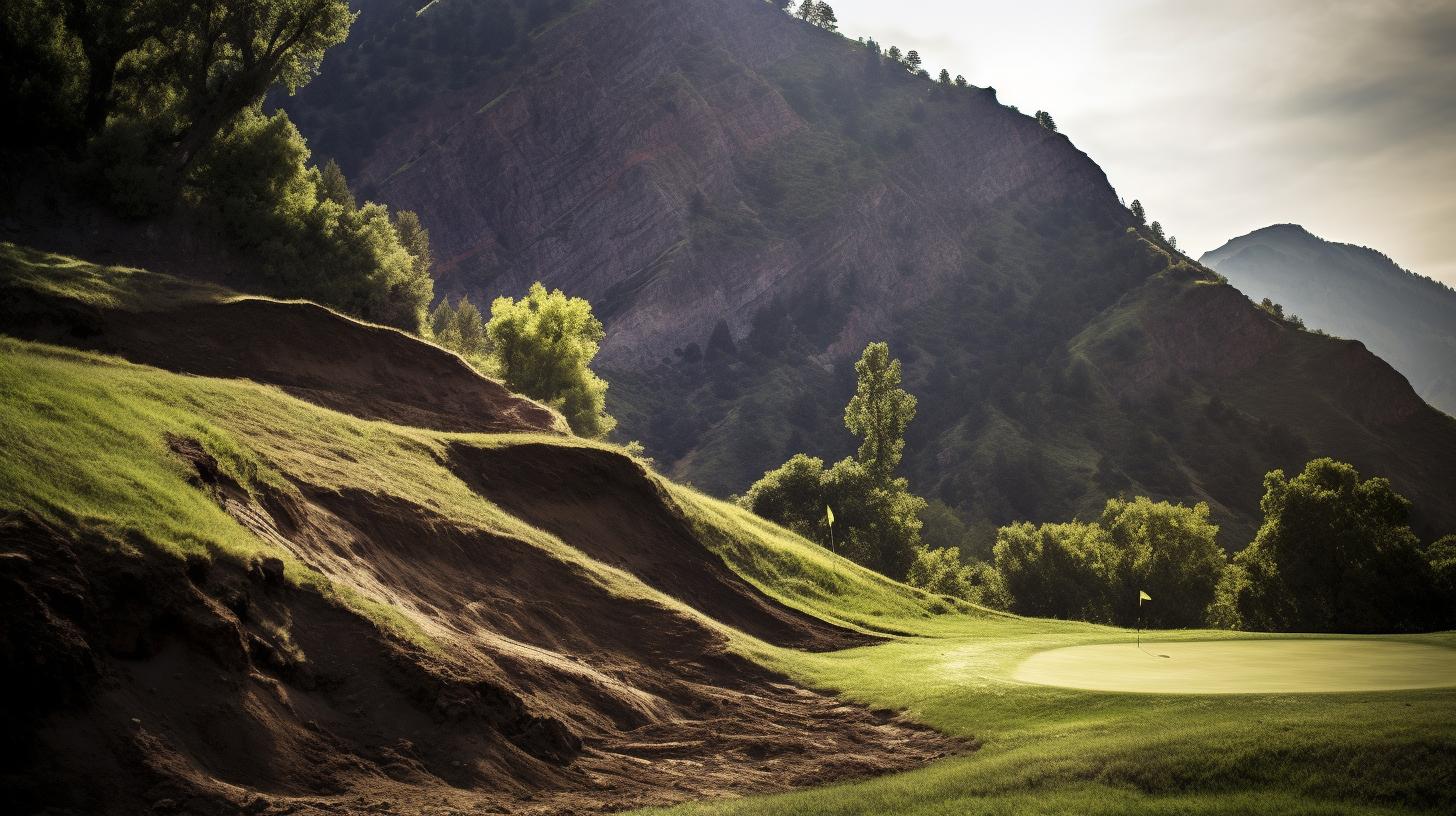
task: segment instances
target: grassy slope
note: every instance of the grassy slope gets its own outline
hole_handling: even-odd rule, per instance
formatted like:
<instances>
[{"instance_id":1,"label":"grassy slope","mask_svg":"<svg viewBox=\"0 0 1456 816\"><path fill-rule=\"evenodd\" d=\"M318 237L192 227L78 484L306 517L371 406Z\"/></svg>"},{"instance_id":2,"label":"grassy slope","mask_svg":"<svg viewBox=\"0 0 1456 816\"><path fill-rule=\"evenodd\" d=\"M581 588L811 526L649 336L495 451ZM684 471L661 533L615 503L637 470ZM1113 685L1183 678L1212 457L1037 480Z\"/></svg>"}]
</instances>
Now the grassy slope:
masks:
<instances>
[{"instance_id":1,"label":"grassy slope","mask_svg":"<svg viewBox=\"0 0 1456 816\"><path fill-rule=\"evenodd\" d=\"M1008 679L1018 661L1040 648L1125 639L1126 631L1075 623L1019 619L933 598L860 569L724 503L672 486L673 494L708 543L740 574L787 603L858 628L912 636L835 654L808 654L773 648L726 629L741 650L807 683L874 705L904 709L922 722L984 742L981 751L905 774L788 795L688 806L686 812L777 813L1144 812L1148 813L1449 811L1456 803L1456 691L1229 697L1187 697L1093 693L1023 685ZM447 444L511 445L525 438L440 433L354 419L251 383L176 375L102 356L0 338L0 509L19 509L104 532L124 556L246 558L265 552L285 558L289 579L316 587L384 627L429 649L430 637L409 614L335 586L243 529L187 481L187 471L164 447L167 432L198 438L240 484L283 487L295 478L321 487L391 493L463 524L519 537L583 568L618 595L681 605L508 515L470 491L443 463ZM116 297L129 297L124 275L115 271L99 278L71 278L74 297L92 297L100 283L117 286ZM1414 639L1456 648L1456 637L1446 634ZM1225 633L1179 633L1174 637L1236 637ZM553 444L584 444L552 437Z\"/></svg>"}]
</instances>

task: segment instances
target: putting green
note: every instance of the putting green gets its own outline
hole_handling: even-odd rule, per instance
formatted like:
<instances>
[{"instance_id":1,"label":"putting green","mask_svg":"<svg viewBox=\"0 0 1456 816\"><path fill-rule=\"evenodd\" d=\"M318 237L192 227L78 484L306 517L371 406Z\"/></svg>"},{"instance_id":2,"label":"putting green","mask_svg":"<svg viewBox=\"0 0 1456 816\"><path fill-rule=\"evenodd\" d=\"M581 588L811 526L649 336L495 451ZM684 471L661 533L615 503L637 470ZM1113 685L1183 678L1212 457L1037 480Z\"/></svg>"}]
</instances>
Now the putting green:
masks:
<instances>
[{"instance_id":1,"label":"putting green","mask_svg":"<svg viewBox=\"0 0 1456 816\"><path fill-rule=\"evenodd\" d=\"M1143 642L1141 650L1133 642L1060 648L1035 653L1019 665L1012 678L1025 683L1089 690L1173 694L1296 693L1397 690L1456 686L1456 649L1388 640L1273 639L1267 640L1183 641Z\"/></svg>"}]
</instances>

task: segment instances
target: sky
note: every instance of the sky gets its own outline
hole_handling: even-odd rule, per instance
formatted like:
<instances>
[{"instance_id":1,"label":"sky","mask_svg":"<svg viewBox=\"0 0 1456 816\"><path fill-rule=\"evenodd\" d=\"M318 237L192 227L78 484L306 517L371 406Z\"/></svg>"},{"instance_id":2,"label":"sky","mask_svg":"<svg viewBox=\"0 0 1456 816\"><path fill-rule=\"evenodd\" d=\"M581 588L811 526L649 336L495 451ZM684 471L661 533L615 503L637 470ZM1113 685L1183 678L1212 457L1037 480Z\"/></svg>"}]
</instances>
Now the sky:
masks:
<instances>
[{"instance_id":1,"label":"sky","mask_svg":"<svg viewBox=\"0 0 1456 816\"><path fill-rule=\"evenodd\" d=\"M1121 196L1139 200L1193 258L1231 238L1274 223L1298 223L1325 239L1374 247L1410 270L1456 285L1456 0L894 0L833 0L842 33L919 51L932 76L944 67L978 85L996 87L999 99L1028 113L1045 108L1074 143L1100 164Z\"/></svg>"}]
</instances>

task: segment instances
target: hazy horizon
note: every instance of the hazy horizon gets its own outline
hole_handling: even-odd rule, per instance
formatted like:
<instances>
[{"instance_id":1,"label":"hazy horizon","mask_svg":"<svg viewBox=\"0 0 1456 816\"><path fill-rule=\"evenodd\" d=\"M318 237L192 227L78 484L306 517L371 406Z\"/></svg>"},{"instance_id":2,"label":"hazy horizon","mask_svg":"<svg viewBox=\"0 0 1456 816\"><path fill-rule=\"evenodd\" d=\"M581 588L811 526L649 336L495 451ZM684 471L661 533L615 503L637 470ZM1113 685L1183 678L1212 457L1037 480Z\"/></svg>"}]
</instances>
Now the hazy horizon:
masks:
<instances>
[{"instance_id":1,"label":"hazy horizon","mask_svg":"<svg viewBox=\"0 0 1456 816\"><path fill-rule=\"evenodd\" d=\"M1275 223L1297 223L1327 240L1371 246L1410 270L1456 285L1456 253L1447 237L1456 215L1456 139L1456 2L1291 2L1271 5L1245 0L1198 6L1166 0L1111 0L1096 4L1057 0L1028 0L1017 5L969 0L843 0L833 3L843 33L919 51L932 76L944 67L978 85L995 86L1001 100L1026 112L1048 109L1071 140L1101 165L1121 196L1140 200L1194 258L1240 235Z\"/></svg>"}]
</instances>

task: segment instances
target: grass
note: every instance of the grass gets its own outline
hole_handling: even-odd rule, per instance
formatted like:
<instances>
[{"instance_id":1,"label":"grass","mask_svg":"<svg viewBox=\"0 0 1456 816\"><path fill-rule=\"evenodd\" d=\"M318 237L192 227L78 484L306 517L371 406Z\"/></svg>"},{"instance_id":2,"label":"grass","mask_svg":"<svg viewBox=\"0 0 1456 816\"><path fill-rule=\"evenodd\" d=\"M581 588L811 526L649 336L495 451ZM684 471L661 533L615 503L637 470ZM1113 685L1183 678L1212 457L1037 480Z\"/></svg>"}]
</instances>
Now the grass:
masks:
<instances>
[{"instance_id":1,"label":"grass","mask_svg":"<svg viewBox=\"0 0 1456 816\"><path fill-rule=\"evenodd\" d=\"M692 814L1211 813L1366 813L1449 812L1456 802L1456 689L1342 694L1170 695L1091 692L1021 683L1011 677L1022 660L1043 649L1128 640L1128 631L1072 622L954 615L924 623L901 617L897 625L929 635L825 655L769 650L759 657L801 681L869 705L903 710L910 718L983 743L976 753L947 759L913 772L782 795L695 804L650 813ZM1165 640L1230 640L1255 636L1222 632L1158 633ZM1446 634L1402 639L1456 649L1456 635Z\"/></svg>"},{"instance_id":2,"label":"grass","mask_svg":"<svg viewBox=\"0 0 1456 816\"><path fill-rule=\"evenodd\" d=\"M530 542L621 597L649 599L698 617L723 632L740 651L805 683L865 704L901 710L909 717L982 744L980 750L907 773L781 795L692 804L661 813L716 814L1361 813L1451 812L1456 806L1456 689L1320 694L1172 695L1086 691L1016 682L1013 675L1024 659L1046 649L1127 641L1126 630L1080 623L1017 618L920 592L862 569L733 506L673 484L667 487L703 540L741 576L785 603L856 629L887 635L883 644L817 655L772 647L736 632L511 516L470 490L446 465L449 445L594 444L557 436L448 434L362 420L314 406L258 384L173 374L98 355L0 337L0 509L37 513L55 522L98 532L123 557L283 558L287 580L316 590L425 649L440 649L423 614L386 604L320 574L243 528L189 482L187 470L165 447L167 433L198 439L228 474L249 490L292 490L295 483L394 496L462 525ZM135 287L175 291L164 277L6 248L6 265L35 285L117 309L138 303ZM1223 632L1158 633L1158 640L1240 640L1257 636ZM1456 633L1386 639L1456 649Z\"/></svg>"}]
</instances>

